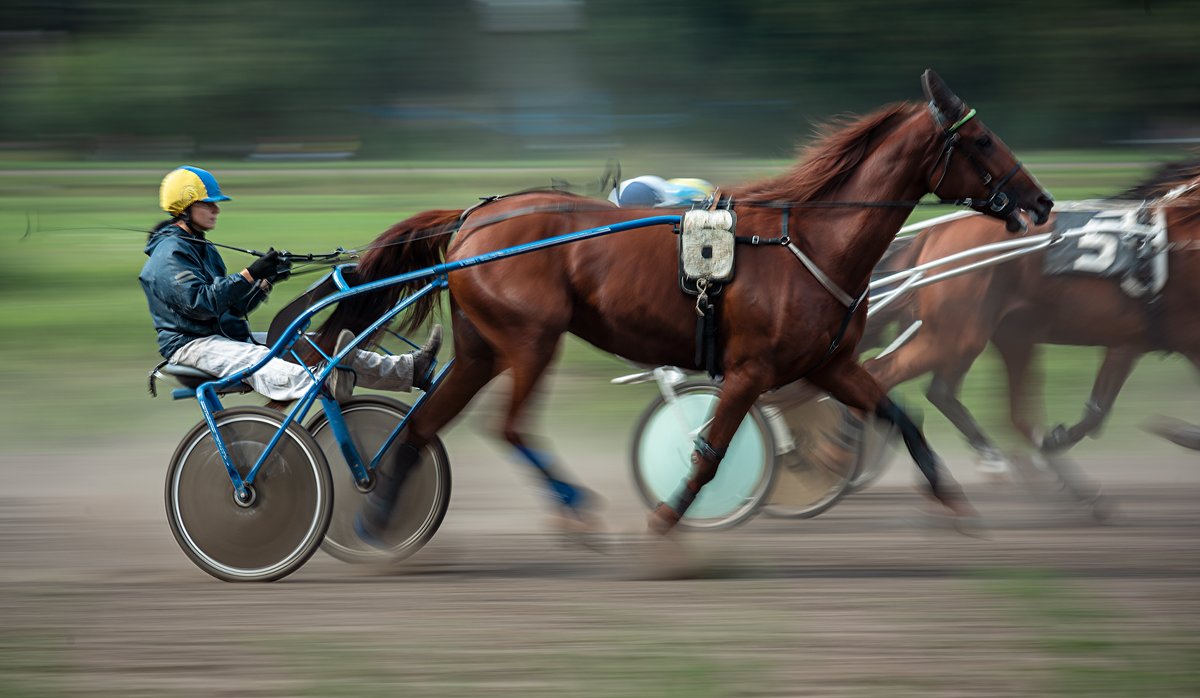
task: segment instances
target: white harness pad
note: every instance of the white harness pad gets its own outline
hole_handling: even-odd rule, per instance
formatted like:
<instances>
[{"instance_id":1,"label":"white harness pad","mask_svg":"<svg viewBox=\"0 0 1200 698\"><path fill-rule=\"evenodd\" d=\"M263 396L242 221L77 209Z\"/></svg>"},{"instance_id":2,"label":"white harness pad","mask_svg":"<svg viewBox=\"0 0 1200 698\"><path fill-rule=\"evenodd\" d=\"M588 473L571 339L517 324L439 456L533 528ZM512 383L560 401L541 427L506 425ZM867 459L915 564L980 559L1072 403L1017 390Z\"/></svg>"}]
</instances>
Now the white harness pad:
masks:
<instances>
[{"instance_id":1,"label":"white harness pad","mask_svg":"<svg viewBox=\"0 0 1200 698\"><path fill-rule=\"evenodd\" d=\"M690 280L703 279L707 282L724 282L732 279L734 268L735 234L736 217L732 211L726 210L707 211L703 210L690 210L682 214L679 245L681 273L684 278Z\"/></svg>"}]
</instances>

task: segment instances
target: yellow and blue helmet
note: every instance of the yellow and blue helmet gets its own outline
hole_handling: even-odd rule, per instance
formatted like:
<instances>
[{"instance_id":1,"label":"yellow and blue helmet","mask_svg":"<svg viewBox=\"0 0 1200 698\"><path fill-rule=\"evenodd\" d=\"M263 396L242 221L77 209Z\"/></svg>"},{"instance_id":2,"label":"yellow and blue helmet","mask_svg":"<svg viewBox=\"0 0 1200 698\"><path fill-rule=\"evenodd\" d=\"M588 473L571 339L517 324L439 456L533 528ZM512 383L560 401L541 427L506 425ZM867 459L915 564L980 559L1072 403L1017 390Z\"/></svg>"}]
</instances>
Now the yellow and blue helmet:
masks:
<instances>
[{"instance_id":1,"label":"yellow and blue helmet","mask_svg":"<svg viewBox=\"0 0 1200 698\"><path fill-rule=\"evenodd\" d=\"M197 201L207 202L230 201L230 197L223 194L215 177L204 169L188 166L182 166L166 174L160 186L160 205L163 210L175 216L179 215Z\"/></svg>"},{"instance_id":2,"label":"yellow and blue helmet","mask_svg":"<svg viewBox=\"0 0 1200 698\"><path fill-rule=\"evenodd\" d=\"M675 189L671 192L675 198L682 201L700 202L712 196L716 190L716 186L707 180L696 178L674 178L666 181Z\"/></svg>"}]
</instances>

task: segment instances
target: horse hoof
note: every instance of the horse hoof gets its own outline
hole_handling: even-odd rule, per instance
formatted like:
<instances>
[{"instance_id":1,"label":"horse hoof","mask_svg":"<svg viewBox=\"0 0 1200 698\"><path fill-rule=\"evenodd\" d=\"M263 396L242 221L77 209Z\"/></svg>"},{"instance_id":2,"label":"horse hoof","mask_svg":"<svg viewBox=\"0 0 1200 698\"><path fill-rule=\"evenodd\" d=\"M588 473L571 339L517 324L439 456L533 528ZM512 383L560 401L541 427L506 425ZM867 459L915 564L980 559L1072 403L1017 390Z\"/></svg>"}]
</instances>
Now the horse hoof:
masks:
<instances>
[{"instance_id":1,"label":"horse hoof","mask_svg":"<svg viewBox=\"0 0 1200 698\"><path fill-rule=\"evenodd\" d=\"M925 497L938 505L941 511L957 520L964 519L979 519L979 514L960 489L955 488L950 491L936 494L925 491L921 492Z\"/></svg>"},{"instance_id":2,"label":"horse hoof","mask_svg":"<svg viewBox=\"0 0 1200 698\"><path fill-rule=\"evenodd\" d=\"M951 498L941 502L957 520L978 519L979 515L978 511L964 498Z\"/></svg>"},{"instance_id":3,"label":"horse hoof","mask_svg":"<svg viewBox=\"0 0 1200 698\"><path fill-rule=\"evenodd\" d=\"M994 448L985 448L976 452L976 470L987 484L1009 484L1012 480L1012 474L1013 468L1011 463L1004 453Z\"/></svg>"},{"instance_id":4,"label":"horse hoof","mask_svg":"<svg viewBox=\"0 0 1200 698\"><path fill-rule=\"evenodd\" d=\"M575 490L578 498L575 509L585 509L589 512L598 512L608 508L608 502L606 498L593 489L576 485Z\"/></svg>"},{"instance_id":5,"label":"horse hoof","mask_svg":"<svg viewBox=\"0 0 1200 698\"><path fill-rule=\"evenodd\" d=\"M1097 494L1090 503L1090 513L1094 521L1101 524L1106 524L1111 522L1117 511L1117 503L1110 498L1101 494Z\"/></svg>"},{"instance_id":6,"label":"horse hoof","mask_svg":"<svg viewBox=\"0 0 1200 698\"><path fill-rule=\"evenodd\" d=\"M987 539L986 529L979 514L968 504L953 505L931 496L927 500L928 506L922 508L923 525L935 530L940 530L980 539Z\"/></svg>"},{"instance_id":7,"label":"horse hoof","mask_svg":"<svg viewBox=\"0 0 1200 698\"><path fill-rule=\"evenodd\" d=\"M1043 437L1041 444L1041 449L1048 452L1052 453L1064 450L1071 446L1068 430L1064 424L1059 424Z\"/></svg>"},{"instance_id":8,"label":"horse hoof","mask_svg":"<svg viewBox=\"0 0 1200 698\"><path fill-rule=\"evenodd\" d=\"M953 519L954 530L960 534L968 537L983 540L991 540L990 536L980 517L976 515L964 517L957 517Z\"/></svg>"},{"instance_id":9,"label":"horse hoof","mask_svg":"<svg viewBox=\"0 0 1200 698\"><path fill-rule=\"evenodd\" d=\"M659 536L665 536L670 533L681 518L677 512L665 503L659 503L657 507L648 515L647 523L650 531Z\"/></svg>"},{"instance_id":10,"label":"horse hoof","mask_svg":"<svg viewBox=\"0 0 1200 698\"><path fill-rule=\"evenodd\" d=\"M598 552L607 552L607 545L605 541L606 530L602 524L597 518L581 512L571 510L549 518L548 523L563 539L573 544Z\"/></svg>"}]
</instances>

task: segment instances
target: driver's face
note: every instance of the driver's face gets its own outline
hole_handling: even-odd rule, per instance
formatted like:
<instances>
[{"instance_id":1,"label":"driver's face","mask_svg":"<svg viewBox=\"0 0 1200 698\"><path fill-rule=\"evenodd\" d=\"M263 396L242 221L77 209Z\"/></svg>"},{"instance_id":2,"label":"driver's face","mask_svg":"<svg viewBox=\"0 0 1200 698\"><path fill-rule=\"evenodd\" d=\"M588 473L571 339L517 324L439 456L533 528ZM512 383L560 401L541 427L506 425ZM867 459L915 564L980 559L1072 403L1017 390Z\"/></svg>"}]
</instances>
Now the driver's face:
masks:
<instances>
[{"instance_id":1,"label":"driver's face","mask_svg":"<svg viewBox=\"0 0 1200 698\"><path fill-rule=\"evenodd\" d=\"M220 208L216 203L208 202L197 202L191 206L191 223L198 229L202 231L207 231L211 230L215 227L217 218L220 212Z\"/></svg>"}]
</instances>

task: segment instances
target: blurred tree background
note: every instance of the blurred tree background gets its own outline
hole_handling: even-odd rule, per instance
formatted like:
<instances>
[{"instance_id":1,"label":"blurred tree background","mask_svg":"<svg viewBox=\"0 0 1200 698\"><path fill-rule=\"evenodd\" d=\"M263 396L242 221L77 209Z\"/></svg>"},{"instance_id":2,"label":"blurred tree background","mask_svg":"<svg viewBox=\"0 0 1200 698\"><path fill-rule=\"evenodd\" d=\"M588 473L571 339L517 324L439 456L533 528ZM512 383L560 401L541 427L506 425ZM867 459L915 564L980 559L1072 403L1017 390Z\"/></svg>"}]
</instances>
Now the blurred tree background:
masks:
<instances>
[{"instance_id":1,"label":"blurred tree background","mask_svg":"<svg viewBox=\"0 0 1200 698\"><path fill-rule=\"evenodd\" d=\"M1118 141L1192 138L1200 134L1200 91L1193 89L1200 64L1200 3L1189 0L1010 0L1004 3L966 3L949 0L658 0L441 0L435 3L388 0L292 0L213 0L197 6L148 0L8 0L0 9L0 147L13 150L111 159L182 155L206 157L513 157L634 147L687 148L740 156L781 155L816 122L842 112L866 112L887 102L920 98L918 74L932 66L1018 148L1092 148Z\"/></svg>"}]
</instances>

